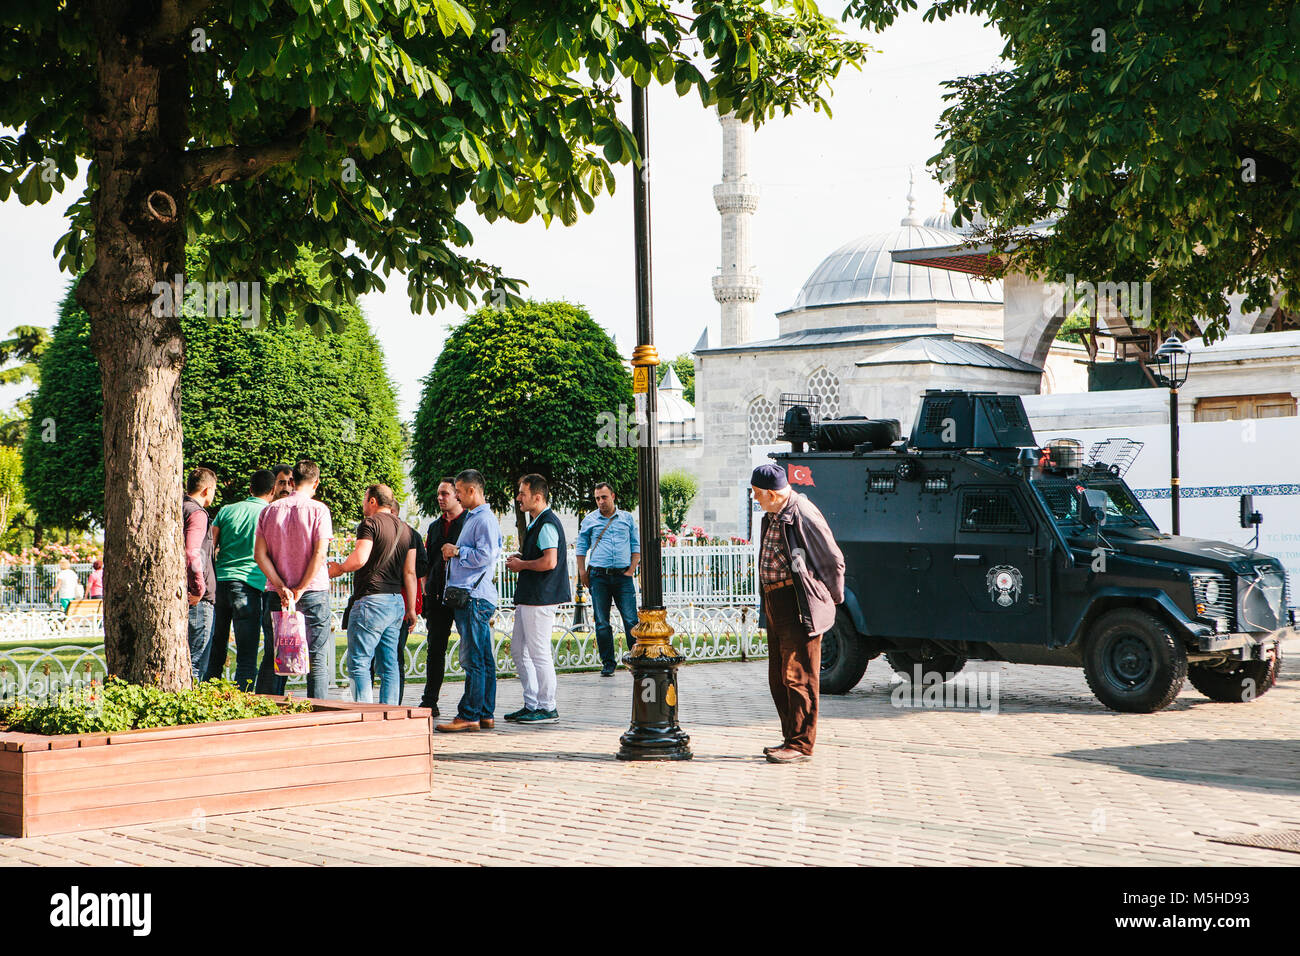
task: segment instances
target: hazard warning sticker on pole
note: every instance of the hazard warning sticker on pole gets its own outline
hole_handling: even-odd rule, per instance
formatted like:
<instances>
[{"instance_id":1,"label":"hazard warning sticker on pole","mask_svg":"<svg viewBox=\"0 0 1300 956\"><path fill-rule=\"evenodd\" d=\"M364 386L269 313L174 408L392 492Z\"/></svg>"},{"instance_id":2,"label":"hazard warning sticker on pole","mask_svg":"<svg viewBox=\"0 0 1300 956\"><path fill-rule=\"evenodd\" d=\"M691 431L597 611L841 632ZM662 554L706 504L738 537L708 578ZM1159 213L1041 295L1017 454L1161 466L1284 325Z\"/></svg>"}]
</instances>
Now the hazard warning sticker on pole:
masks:
<instances>
[{"instance_id":1,"label":"hazard warning sticker on pole","mask_svg":"<svg viewBox=\"0 0 1300 956\"><path fill-rule=\"evenodd\" d=\"M634 394L648 393L649 389L649 366L635 366L633 370L634 371L633 390Z\"/></svg>"}]
</instances>

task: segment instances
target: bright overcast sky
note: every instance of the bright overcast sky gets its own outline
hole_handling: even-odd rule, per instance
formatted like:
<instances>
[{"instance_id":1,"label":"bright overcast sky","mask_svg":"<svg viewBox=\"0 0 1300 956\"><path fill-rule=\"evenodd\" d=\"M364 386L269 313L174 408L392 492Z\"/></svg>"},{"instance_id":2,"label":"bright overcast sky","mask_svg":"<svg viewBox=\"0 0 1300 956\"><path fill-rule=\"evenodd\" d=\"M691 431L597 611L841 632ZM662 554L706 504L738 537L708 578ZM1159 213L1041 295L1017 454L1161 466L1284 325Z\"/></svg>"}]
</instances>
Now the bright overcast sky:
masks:
<instances>
[{"instance_id":1,"label":"bright overcast sky","mask_svg":"<svg viewBox=\"0 0 1300 956\"><path fill-rule=\"evenodd\" d=\"M874 46L860 70L846 69L835 83L830 99L835 118L808 110L770 122L753 135L750 175L762 190L752 232L754 263L763 283L754 332L756 339L776 335L775 313L790 306L804 280L827 253L855 236L896 226L905 213L908 167L915 167L918 212L924 217L938 211L942 193L923 166L938 149L935 128L942 107L941 81L987 70L995 66L1003 43L997 32L972 16L925 24L918 13L900 19L884 34L867 34L845 25L849 34ZM655 337L661 356L672 357L693 347L706 323L717 343L718 307L711 294L711 280L720 260L719 220L710 191L721 175L721 130L715 117L701 108L696 95L678 99L670 88L652 87L649 95ZM501 265L507 274L527 281L525 296L562 298L582 304L616 339L626 357L635 343L630 171L619 167L617 192L598 197L595 211L573 226L484 222L469 211L466 218L475 238L472 255ZM22 207L13 195L0 208L0 276L7 291L1 332L20 324L52 325L68 278L59 272L50 250L65 228L61 213L80 192L80 182L44 207ZM463 319L458 308L416 317L410 313L404 281L393 275L387 293L364 296L363 307L386 352L389 373L397 385L402 418L411 419L419 398L420 380L435 362L448 328Z\"/></svg>"}]
</instances>

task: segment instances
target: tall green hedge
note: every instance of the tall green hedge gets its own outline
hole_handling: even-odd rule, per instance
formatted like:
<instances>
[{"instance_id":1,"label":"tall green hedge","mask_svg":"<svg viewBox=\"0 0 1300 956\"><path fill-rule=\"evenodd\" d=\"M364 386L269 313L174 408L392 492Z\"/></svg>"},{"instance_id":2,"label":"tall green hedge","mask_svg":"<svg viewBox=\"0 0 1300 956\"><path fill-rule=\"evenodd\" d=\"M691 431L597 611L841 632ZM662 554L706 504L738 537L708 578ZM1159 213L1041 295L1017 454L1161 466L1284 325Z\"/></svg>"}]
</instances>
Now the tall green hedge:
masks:
<instances>
[{"instance_id":1,"label":"tall green hedge","mask_svg":"<svg viewBox=\"0 0 1300 956\"><path fill-rule=\"evenodd\" d=\"M623 508L636 502L636 453L626 442L625 421L633 418L632 380L608 334L580 306L560 301L530 301L507 309L484 308L472 314L452 331L425 382L414 428L412 475L417 496L426 511L433 512L439 478L475 467L486 477L488 501L497 512L511 511L518 477L530 472L541 473L551 485L553 506L560 512L590 508L593 483L606 480L616 488Z\"/></svg>"},{"instance_id":2,"label":"tall green hedge","mask_svg":"<svg viewBox=\"0 0 1300 956\"><path fill-rule=\"evenodd\" d=\"M185 470L201 465L215 469L219 483L218 504L246 496L251 471L302 457L313 457L323 470L319 498L331 508L337 525L360 517L359 498L366 484L380 480L403 494L402 443L394 389L386 373L382 350L358 309L344 307L345 327L318 335L286 324L247 330L234 316L216 320L184 316L186 356L181 395ZM63 301L52 344L41 360L42 385L33 400L31 425L23 449L25 486L42 523L63 527L82 527L101 518L103 509L102 402L98 365L90 351L88 315L75 305L70 289Z\"/></svg>"}]
</instances>

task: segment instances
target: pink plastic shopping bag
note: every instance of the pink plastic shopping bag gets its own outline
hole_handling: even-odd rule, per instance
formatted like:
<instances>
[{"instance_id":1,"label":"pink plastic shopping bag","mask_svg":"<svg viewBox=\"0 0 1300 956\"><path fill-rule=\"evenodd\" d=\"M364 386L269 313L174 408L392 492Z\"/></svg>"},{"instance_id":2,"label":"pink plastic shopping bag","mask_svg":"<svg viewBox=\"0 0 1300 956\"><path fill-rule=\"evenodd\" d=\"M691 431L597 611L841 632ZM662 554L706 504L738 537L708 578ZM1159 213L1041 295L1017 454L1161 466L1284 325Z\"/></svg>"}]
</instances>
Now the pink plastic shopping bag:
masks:
<instances>
[{"instance_id":1,"label":"pink plastic shopping bag","mask_svg":"<svg viewBox=\"0 0 1300 956\"><path fill-rule=\"evenodd\" d=\"M277 676L288 676L305 675L309 673L310 665L305 619L302 613L296 611L294 603L290 602L286 611L272 611L275 645L275 658L274 671Z\"/></svg>"}]
</instances>

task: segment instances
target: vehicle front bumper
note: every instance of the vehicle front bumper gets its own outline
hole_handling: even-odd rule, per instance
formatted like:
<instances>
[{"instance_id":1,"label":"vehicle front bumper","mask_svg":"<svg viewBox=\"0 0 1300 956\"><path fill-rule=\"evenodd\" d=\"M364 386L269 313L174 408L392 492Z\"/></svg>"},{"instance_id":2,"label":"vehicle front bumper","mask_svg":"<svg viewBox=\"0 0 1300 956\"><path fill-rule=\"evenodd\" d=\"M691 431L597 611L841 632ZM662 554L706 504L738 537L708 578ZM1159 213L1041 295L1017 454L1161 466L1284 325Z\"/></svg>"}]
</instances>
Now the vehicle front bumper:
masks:
<instances>
[{"instance_id":1,"label":"vehicle front bumper","mask_svg":"<svg viewBox=\"0 0 1300 956\"><path fill-rule=\"evenodd\" d=\"M1275 631L1268 631L1241 633L1217 633L1198 636L1198 650L1207 653L1238 652L1230 655L1244 659L1255 659L1261 657L1261 649L1276 642L1300 636L1293 628L1288 627Z\"/></svg>"}]
</instances>

